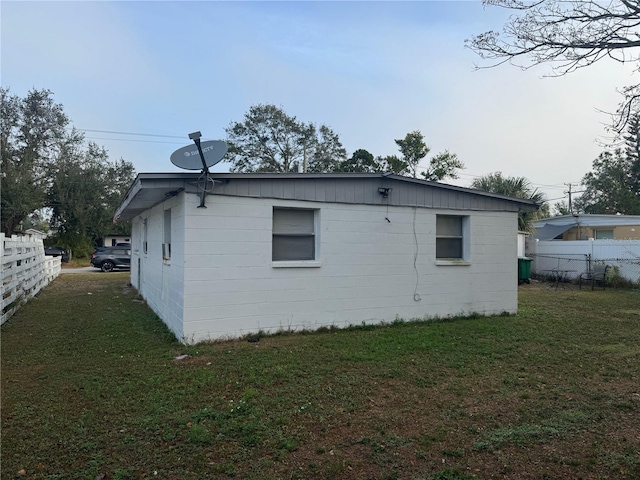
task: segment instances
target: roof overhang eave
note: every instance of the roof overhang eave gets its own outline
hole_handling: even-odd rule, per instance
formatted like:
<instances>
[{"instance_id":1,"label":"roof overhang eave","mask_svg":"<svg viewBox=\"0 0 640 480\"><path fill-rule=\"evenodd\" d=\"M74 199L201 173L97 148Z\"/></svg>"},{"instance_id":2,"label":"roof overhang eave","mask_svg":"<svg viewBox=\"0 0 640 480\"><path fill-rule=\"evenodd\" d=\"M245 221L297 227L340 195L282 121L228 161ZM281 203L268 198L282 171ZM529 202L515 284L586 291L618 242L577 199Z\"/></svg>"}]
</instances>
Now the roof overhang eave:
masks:
<instances>
[{"instance_id":1,"label":"roof overhang eave","mask_svg":"<svg viewBox=\"0 0 640 480\"><path fill-rule=\"evenodd\" d=\"M139 175L136 179L125 195L114 215L113 222L130 220L141 213L184 190L187 184L197 180L197 176L177 179L175 178L145 178Z\"/></svg>"},{"instance_id":2,"label":"roof overhang eave","mask_svg":"<svg viewBox=\"0 0 640 480\"><path fill-rule=\"evenodd\" d=\"M147 209L152 207L183 190L198 180L200 173L140 173L125 195L114 215L114 222L121 220L130 220ZM405 182L431 186L437 188L501 200L517 204L519 213L529 213L537 211L544 202L537 202L533 200L515 198L474 189L418 179L392 174L383 174L383 178ZM289 177L302 178L352 178L356 177L365 178L375 178L381 174L268 174L212 173L211 176L227 182L236 178L285 178Z\"/></svg>"}]
</instances>

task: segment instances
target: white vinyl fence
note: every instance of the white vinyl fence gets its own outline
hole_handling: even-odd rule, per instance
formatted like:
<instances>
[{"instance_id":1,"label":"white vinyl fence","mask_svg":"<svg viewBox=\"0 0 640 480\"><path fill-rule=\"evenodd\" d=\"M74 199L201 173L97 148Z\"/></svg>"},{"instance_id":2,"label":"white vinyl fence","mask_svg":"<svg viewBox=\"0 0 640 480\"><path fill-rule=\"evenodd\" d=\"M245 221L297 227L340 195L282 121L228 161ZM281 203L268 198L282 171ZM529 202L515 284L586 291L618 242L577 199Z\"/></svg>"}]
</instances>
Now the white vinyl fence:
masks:
<instances>
[{"instance_id":1,"label":"white vinyl fence","mask_svg":"<svg viewBox=\"0 0 640 480\"><path fill-rule=\"evenodd\" d=\"M618 267L620 276L632 282L638 282L640 278L640 240L612 240L608 239L594 240L566 241L558 240L540 241L530 238L527 245L527 256L532 258L531 272L535 274L544 276L551 270L557 269L567 271L566 278L570 279L577 278L580 274L591 270L595 264L605 264Z\"/></svg>"},{"instance_id":2,"label":"white vinyl fence","mask_svg":"<svg viewBox=\"0 0 640 480\"><path fill-rule=\"evenodd\" d=\"M61 268L61 257L45 257L42 239L31 236L14 236L7 238L4 233L0 233L0 249L2 290L0 325L9 319L18 308L30 298L36 295L41 289L58 276Z\"/></svg>"}]
</instances>

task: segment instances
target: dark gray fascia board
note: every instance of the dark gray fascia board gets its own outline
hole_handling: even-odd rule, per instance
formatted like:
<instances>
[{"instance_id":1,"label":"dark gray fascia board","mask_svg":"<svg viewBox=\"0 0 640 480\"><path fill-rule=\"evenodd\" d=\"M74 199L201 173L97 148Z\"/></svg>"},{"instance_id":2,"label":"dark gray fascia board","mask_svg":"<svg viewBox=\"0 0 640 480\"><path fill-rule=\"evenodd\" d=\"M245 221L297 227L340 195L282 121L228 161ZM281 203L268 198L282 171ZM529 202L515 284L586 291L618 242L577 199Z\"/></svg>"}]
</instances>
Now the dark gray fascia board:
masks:
<instances>
[{"instance_id":1,"label":"dark gray fascia board","mask_svg":"<svg viewBox=\"0 0 640 480\"><path fill-rule=\"evenodd\" d=\"M152 207L185 189L188 184L197 181L201 176L200 172L189 173L185 172L173 172L169 173L140 173L127 191L114 215L114 222L120 219L128 220L145 210ZM450 191L474 195L514 203L520 205L524 211L536 211L543 203L525 199L519 199L474 189L434 182L387 173L226 173L211 173L210 178L226 182L236 179L248 180L255 179L276 179L280 180L291 179L378 179L410 183ZM139 201L135 209L127 208L135 198Z\"/></svg>"},{"instance_id":2,"label":"dark gray fascia board","mask_svg":"<svg viewBox=\"0 0 640 480\"><path fill-rule=\"evenodd\" d=\"M487 197L516 202L538 208L546 202L536 202L532 200L516 198L481 190L447 184L438 182L434 182L400 175L384 173L280 173L264 172L266 173L211 173L210 176L215 179L224 180L254 178L270 179L299 178L321 179L326 178L383 178L429 186L446 190L475 194ZM166 179L168 176L179 177L189 180L196 180L200 177L201 173L188 173L179 172L175 173L140 173L137 178L154 179Z\"/></svg>"}]
</instances>

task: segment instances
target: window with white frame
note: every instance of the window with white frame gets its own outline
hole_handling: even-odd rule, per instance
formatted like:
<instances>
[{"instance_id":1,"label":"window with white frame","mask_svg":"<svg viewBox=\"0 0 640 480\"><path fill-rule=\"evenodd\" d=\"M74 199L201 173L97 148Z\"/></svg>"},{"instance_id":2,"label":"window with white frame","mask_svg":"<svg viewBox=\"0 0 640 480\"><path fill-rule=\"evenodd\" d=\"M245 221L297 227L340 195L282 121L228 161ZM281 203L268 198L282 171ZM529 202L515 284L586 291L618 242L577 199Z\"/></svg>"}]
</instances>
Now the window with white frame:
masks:
<instances>
[{"instance_id":1,"label":"window with white frame","mask_svg":"<svg viewBox=\"0 0 640 480\"><path fill-rule=\"evenodd\" d=\"M163 233L164 231L162 251L163 260L169 260L171 257L171 208L164 211Z\"/></svg>"},{"instance_id":2,"label":"window with white frame","mask_svg":"<svg viewBox=\"0 0 640 480\"><path fill-rule=\"evenodd\" d=\"M613 239L614 237L613 229L596 229L595 232L595 239Z\"/></svg>"},{"instance_id":3,"label":"window with white frame","mask_svg":"<svg viewBox=\"0 0 640 480\"><path fill-rule=\"evenodd\" d=\"M436 215L436 260L468 260L469 241L468 224L469 220L469 216L443 215Z\"/></svg>"},{"instance_id":4,"label":"window with white frame","mask_svg":"<svg viewBox=\"0 0 640 480\"><path fill-rule=\"evenodd\" d=\"M306 209L273 207L273 214L272 243L272 259L274 262L285 261L311 261L316 260L316 236L315 232L316 214L317 210Z\"/></svg>"}]
</instances>

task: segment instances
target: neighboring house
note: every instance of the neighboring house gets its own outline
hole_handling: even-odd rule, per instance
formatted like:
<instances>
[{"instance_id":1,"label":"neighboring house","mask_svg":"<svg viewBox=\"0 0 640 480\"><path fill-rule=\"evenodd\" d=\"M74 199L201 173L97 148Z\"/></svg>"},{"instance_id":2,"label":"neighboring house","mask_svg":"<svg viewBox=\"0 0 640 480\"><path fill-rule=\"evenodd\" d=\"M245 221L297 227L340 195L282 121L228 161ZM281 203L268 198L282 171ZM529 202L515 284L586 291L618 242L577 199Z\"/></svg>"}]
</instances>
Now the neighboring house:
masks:
<instances>
[{"instance_id":1,"label":"neighboring house","mask_svg":"<svg viewBox=\"0 0 640 480\"><path fill-rule=\"evenodd\" d=\"M29 236L35 239L39 239L42 240L46 238L47 238L48 234L47 233L33 228L30 228L26 230L21 234L24 235Z\"/></svg>"},{"instance_id":2,"label":"neighboring house","mask_svg":"<svg viewBox=\"0 0 640 480\"><path fill-rule=\"evenodd\" d=\"M103 240L103 246L108 247L117 245L123 243L131 243L131 235L110 234L105 236Z\"/></svg>"},{"instance_id":3,"label":"neighboring house","mask_svg":"<svg viewBox=\"0 0 640 480\"><path fill-rule=\"evenodd\" d=\"M547 275L554 270L562 270L566 272L566 279L576 278L581 274L592 270L595 264L606 264L615 268L616 274L633 282L640 281L640 216L584 214L575 214L542 219L533 223L537 233L527 239L527 255L533 258L532 272L539 275Z\"/></svg>"},{"instance_id":4,"label":"neighboring house","mask_svg":"<svg viewBox=\"0 0 640 480\"><path fill-rule=\"evenodd\" d=\"M538 210L536 202L390 174L212 174L206 183L199 173L139 174L116 212L115 220L132 220L131 283L180 340L187 343L224 338L235 338L260 331L297 330L358 324L475 314L486 315L517 312L517 213ZM203 198L201 188L208 185L208 195Z\"/></svg>"},{"instance_id":5,"label":"neighboring house","mask_svg":"<svg viewBox=\"0 0 640 480\"><path fill-rule=\"evenodd\" d=\"M585 214L576 214L553 217L536 221L533 225L536 230L534 237L540 240L562 240L567 241L592 239L597 240L605 239L610 240L640 240L640 216Z\"/></svg>"}]
</instances>

